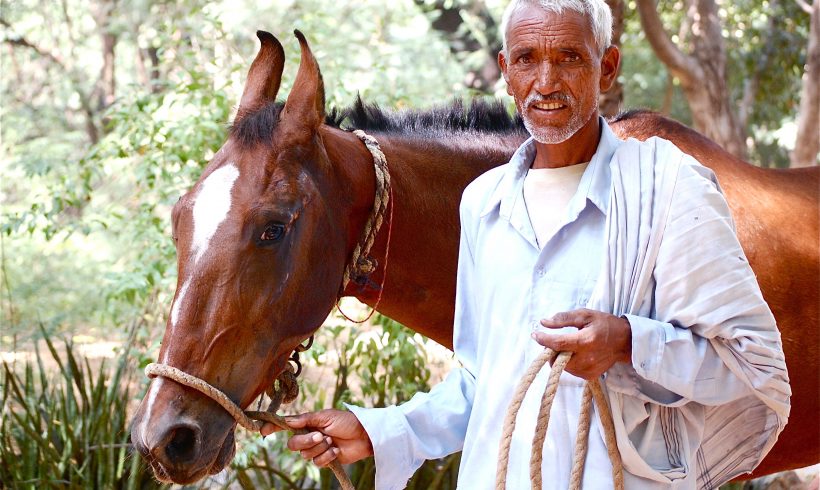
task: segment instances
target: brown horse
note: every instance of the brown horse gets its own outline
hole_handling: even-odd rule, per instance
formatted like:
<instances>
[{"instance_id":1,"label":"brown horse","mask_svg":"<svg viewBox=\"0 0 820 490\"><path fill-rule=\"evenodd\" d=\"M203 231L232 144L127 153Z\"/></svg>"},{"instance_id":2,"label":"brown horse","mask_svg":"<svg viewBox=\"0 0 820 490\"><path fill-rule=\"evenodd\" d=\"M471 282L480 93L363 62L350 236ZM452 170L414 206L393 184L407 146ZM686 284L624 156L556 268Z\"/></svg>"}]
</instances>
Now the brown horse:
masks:
<instances>
[{"instance_id":1,"label":"brown horse","mask_svg":"<svg viewBox=\"0 0 820 490\"><path fill-rule=\"evenodd\" d=\"M262 47L252 65L230 136L193 188L179 200L171 215L178 254L178 286L158 359L215 385L243 407L256 398L284 367L290 352L320 326L337 299L344 269L372 208L375 190L372 156L357 137L339 127L340 118L325 115L324 91L319 68L303 36L297 32L303 55L294 86L284 105L275 102L284 65L283 47L271 34L259 32ZM393 191L392 241L389 262L385 265L386 225L371 252L380 265L365 285L350 283L345 293L373 305L382 279L384 286L379 311L451 348L453 309L459 229L457 209L462 189L479 174L506 161L527 135L499 104L477 103L423 112L391 114L359 102L343 115L349 126L370 130L378 139L390 163ZM653 113L639 112L619 117L610 123L620 137L662 135L716 171L736 218L739 237L781 328L794 392L791 421L771 453L757 470L756 475L813 464L820 460L820 396L817 391L818 354L819 201L820 169L777 171L756 168L735 158L698 133ZM185 484L222 469L233 456L234 420L213 401L168 379L155 378L134 419L132 442L150 461L158 478Z\"/></svg>"}]
</instances>

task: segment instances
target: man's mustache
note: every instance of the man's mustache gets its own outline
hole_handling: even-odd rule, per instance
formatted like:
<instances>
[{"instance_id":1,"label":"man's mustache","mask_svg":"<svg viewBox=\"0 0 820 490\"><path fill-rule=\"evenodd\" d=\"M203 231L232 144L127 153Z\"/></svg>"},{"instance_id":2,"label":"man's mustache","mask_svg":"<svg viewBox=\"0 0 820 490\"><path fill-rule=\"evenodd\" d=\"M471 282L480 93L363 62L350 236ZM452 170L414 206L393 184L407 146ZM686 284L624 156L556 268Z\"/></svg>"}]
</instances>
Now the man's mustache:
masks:
<instances>
[{"instance_id":1,"label":"man's mustache","mask_svg":"<svg viewBox=\"0 0 820 490\"><path fill-rule=\"evenodd\" d=\"M564 93L556 92L545 96L537 93L529 95L524 102L524 107L529 107L534 104L544 102L561 102L569 106L574 100L570 95Z\"/></svg>"}]
</instances>

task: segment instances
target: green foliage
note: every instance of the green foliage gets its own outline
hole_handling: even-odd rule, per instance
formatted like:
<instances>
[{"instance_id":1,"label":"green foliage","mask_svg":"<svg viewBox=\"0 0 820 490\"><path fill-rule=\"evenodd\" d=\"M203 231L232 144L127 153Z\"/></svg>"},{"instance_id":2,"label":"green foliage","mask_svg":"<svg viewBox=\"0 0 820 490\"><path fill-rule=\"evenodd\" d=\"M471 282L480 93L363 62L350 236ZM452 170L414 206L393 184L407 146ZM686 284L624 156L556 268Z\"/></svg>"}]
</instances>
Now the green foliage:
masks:
<instances>
[{"instance_id":1,"label":"green foliage","mask_svg":"<svg viewBox=\"0 0 820 490\"><path fill-rule=\"evenodd\" d=\"M2 378L3 392L0 428L0 481L11 488L59 487L64 488L159 488L141 459L131 455L126 407L132 398L134 363L126 348L112 371L105 365L93 367L87 358L78 358L71 343L64 343L64 354L44 335L50 358L45 358L37 351L35 364L26 361L22 374L12 365L4 362ZM55 363L56 367L46 370L45 363ZM51 378L48 372L57 371L57 378Z\"/></svg>"},{"instance_id":2,"label":"green foliage","mask_svg":"<svg viewBox=\"0 0 820 490\"><path fill-rule=\"evenodd\" d=\"M792 142L779 131L794 122L798 112L801 84L807 47L809 17L796 2L776 0L746 0L731 2L716 0L725 48L728 87L736 107L744 105L743 98L749 98L749 111L744 129L751 137L753 148L749 156L752 163L763 166L787 167L789 163L786 149ZM645 107L660 111L691 125L691 113L678 82L655 56L644 36L634 0L627 2L623 39L621 79L624 84L624 108ZM685 22L690 3L679 0L661 0L657 7L666 30L675 44L686 54L698 49L691 40L692 25Z\"/></svg>"},{"instance_id":3,"label":"green foliage","mask_svg":"<svg viewBox=\"0 0 820 490\"><path fill-rule=\"evenodd\" d=\"M624 109L634 109L645 108L658 111L691 126L692 120L688 105L679 84L669 73L665 65L658 60L648 43L642 29L634 0L626 2L624 29L621 40L621 71L619 78L624 86L624 100L622 105Z\"/></svg>"},{"instance_id":4,"label":"green foliage","mask_svg":"<svg viewBox=\"0 0 820 490\"><path fill-rule=\"evenodd\" d=\"M343 324L337 316L317 332L314 346L306 353L305 370L301 384L301 406L284 408L289 412L303 409L314 410L330 407L344 409L345 403L371 407L382 407L401 403L417 392L429 390L431 376L430 367L433 363L425 347L426 339L387 317L376 314L372 322L361 325ZM244 488L263 485L270 488L298 489L309 488L316 484L323 489L329 489L334 478L329 470L320 470L287 449L284 436L278 435L266 441L255 437L243 439L225 486L237 482ZM460 453L445 458L426 462L416 473L407 485L412 489L455 489ZM360 490L373 488L375 473L374 460L369 458L346 467L355 487ZM316 372L332 374L333 383L325 376L314 377Z\"/></svg>"}]
</instances>

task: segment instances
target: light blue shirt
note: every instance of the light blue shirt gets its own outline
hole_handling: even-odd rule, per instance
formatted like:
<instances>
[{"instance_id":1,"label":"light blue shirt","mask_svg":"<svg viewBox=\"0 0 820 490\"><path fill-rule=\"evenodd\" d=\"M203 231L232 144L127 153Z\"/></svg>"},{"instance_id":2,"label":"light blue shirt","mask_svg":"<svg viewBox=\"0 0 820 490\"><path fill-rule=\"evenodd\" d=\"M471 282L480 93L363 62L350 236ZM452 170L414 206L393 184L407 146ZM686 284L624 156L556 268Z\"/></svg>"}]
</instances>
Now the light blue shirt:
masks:
<instances>
[{"instance_id":1,"label":"light blue shirt","mask_svg":"<svg viewBox=\"0 0 820 490\"><path fill-rule=\"evenodd\" d=\"M605 226L610 200L611 174L610 161L622 141L617 139L603 119L599 145L566 209L563 224L540 249L523 198L523 183L536 151L532 138L523 143L507 164L483 174L465 189L460 207L461 233L454 327L454 351L462 367L452 371L444 381L427 393L419 393L405 404L376 410L350 406L373 442L376 464L376 487L380 490L402 488L422 462L463 450L459 475L459 489L493 488L503 418L517 382L543 348L530 337L533 329L539 327L539 320L560 312L586 307L600 275L606 247ZM735 399L752 393L717 358L707 341L664 322L628 315L633 331L632 366L620 365L618 380L647 399L663 403L683 404L681 393L697 400L700 395L693 376L681 371L681 356L697 356L709 366L711 379L726 388L721 397ZM553 406L543 459L544 489L568 489L583 380L564 372ZM520 410L511 448L507 488L529 488L529 455L540 399L546 384L546 368L533 384ZM589 450L584 473L584 488L612 488L611 468L595 414L589 438ZM680 488L695 488L694 470L677 473ZM664 488L656 482L641 481L640 488ZM628 381L634 374L654 382ZM661 372L673 373L660 379ZM531 213L550 211L529 209Z\"/></svg>"}]
</instances>

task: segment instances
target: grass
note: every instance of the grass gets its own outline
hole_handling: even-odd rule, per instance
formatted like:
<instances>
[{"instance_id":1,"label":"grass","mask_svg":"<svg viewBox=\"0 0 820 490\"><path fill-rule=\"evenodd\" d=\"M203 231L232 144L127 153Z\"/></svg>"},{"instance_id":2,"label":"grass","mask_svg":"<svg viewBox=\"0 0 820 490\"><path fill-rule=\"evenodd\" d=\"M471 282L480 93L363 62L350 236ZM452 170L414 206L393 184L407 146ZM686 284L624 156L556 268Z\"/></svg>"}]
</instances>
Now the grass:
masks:
<instances>
[{"instance_id":1,"label":"grass","mask_svg":"<svg viewBox=\"0 0 820 490\"><path fill-rule=\"evenodd\" d=\"M161 488L141 459L132 453L129 441L127 406L132 397L133 376L136 371L134 358L129 354L134 332L112 368L103 363L98 369L93 369L87 358L75 355L73 345L66 340L60 351L41 327L51 360L57 369L46 369L44 355L37 348L34 362L28 360L22 367L4 362L2 369L2 411L0 421L0 485L12 488L102 488L139 489Z\"/></svg>"}]
</instances>

